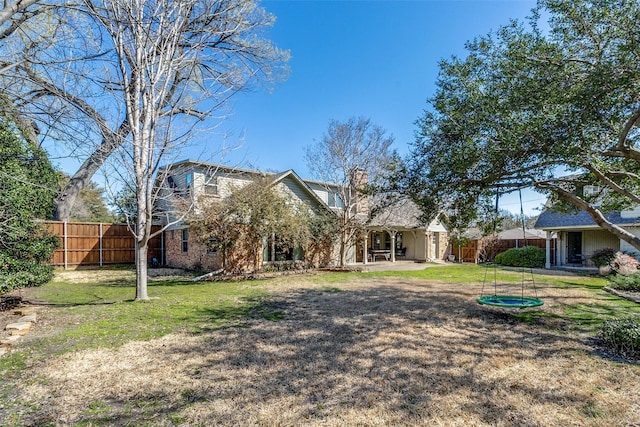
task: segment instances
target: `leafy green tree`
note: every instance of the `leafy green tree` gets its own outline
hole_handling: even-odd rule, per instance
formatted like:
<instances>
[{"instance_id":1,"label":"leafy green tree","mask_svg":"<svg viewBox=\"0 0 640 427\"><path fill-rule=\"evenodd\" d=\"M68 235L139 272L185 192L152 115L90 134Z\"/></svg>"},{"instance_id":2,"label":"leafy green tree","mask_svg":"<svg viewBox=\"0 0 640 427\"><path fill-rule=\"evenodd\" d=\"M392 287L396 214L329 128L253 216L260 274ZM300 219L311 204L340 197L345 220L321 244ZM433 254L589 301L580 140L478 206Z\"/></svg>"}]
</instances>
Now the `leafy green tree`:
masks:
<instances>
[{"instance_id":1,"label":"leafy green tree","mask_svg":"<svg viewBox=\"0 0 640 427\"><path fill-rule=\"evenodd\" d=\"M42 225L35 219L50 219L53 211L53 203L57 186L57 176L43 151L16 136L16 129L5 122L0 122L0 204L0 293L23 287L36 286L44 283L52 278L52 268L48 263L58 243L58 238L45 231Z\"/></svg>"},{"instance_id":2,"label":"leafy green tree","mask_svg":"<svg viewBox=\"0 0 640 427\"><path fill-rule=\"evenodd\" d=\"M430 99L430 106L419 119L405 186L432 216L436 214L434 206L459 213L470 220L477 214L478 201L491 197L497 185L504 192L526 185L547 194L558 209L587 211L598 225L640 249L640 239L607 220L604 213L640 203L640 150L638 146L640 115L638 92L640 85L640 33L637 29L640 18L640 2L620 0L540 0L528 24L514 21L495 32L467 43L468 56L441 61L436 94ZM541 16L548 17L548 29L543 24Z\"/></svg>"}]
</instances>

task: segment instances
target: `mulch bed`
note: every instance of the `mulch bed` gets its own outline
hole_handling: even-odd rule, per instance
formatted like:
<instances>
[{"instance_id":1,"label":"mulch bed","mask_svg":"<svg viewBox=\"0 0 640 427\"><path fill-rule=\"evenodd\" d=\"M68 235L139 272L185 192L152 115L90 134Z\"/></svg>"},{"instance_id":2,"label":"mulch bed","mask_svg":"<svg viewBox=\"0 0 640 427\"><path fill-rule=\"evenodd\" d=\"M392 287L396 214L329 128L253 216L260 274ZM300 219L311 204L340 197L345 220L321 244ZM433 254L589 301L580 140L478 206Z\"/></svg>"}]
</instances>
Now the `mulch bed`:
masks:
<instances>
[{"instance_id":1,"label":"mulch bed","mask_svg":"<svg viewBox=\"0 0 640 427\"><path fill-rule=\"evenodd\" d=\"M8 295L6 296L0 296L0 312L12 310L21 305L23 302L21 296Z\"/></svg>"}]
</instances>

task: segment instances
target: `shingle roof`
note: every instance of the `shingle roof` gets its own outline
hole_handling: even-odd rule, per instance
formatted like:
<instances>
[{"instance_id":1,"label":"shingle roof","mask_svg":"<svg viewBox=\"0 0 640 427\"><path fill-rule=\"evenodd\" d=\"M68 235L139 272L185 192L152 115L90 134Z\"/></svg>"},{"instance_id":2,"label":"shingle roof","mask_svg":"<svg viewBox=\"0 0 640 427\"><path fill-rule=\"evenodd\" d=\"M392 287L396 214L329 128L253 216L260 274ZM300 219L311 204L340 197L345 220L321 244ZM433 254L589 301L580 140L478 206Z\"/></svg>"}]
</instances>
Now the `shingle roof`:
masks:
<instances>
[{"instance_id":1,"label":"shingle roof","mask_svg":"<svg viewBox=\"0 0 640 427\"><path fill-rule=\"evenodd\" d=\"M524 236L522 228L515 228L513 229L505 230L499 233L498 234L499 238L505 240L509 240L532 239L546 239L546 234L543 230L527 229L525 231Z\"/></svg>"},{"instance_id":2,"label":"shingle roof","mask_svg":"<svg viewBox=\"0 0 640 427\"><path fill-rule=\"evenodd\" d=\"M595 222L586 211L580 211L574 214L569 214L544 210L539 216L534 227L538 229L570 228L587 227L598 227ZM620 212L611 212L604 215L607 220L614 224L621 225L631 225L640 224L640 218L625 218L621 217Z\"/></svg>"}]
</instances>

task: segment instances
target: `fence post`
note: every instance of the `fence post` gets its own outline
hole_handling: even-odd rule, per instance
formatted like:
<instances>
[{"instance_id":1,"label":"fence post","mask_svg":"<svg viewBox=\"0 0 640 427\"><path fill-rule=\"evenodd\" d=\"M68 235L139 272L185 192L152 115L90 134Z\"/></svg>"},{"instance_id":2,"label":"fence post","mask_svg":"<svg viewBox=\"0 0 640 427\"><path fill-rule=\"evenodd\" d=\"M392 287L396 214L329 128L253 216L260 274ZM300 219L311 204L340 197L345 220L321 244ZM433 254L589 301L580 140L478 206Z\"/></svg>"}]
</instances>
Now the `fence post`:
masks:
<instances>
[{"instance_id":1,"label":"fence post","mask_svg":"<svg viewBox=\"0 0 640 427\"><path fill-rule=\"evenodd\" d=\"M99 225L99 266L102 267L103 265L103 223L100 222Z\"/></svg>"},{"instance_id":2,"label":"fence post","mask_svg":"<svg viewBox=\"0 0 640 427\"><path fill-rule=\"evenodd\" d=\"M67 236L68 232L67 223L66 219L63 223L63 251L64 269L67 270L68 266L68 243Z\"/></svg>"}]
</instances>

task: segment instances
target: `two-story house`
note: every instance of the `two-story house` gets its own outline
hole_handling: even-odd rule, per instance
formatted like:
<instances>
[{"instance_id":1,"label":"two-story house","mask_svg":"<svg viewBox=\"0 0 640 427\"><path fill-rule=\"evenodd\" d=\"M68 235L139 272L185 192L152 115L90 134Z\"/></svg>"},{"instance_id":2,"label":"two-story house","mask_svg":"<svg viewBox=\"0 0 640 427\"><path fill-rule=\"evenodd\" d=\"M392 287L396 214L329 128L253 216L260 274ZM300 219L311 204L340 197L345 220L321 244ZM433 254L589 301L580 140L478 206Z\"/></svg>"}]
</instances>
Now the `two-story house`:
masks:
<instances>
[{"instance_id":1,"label":"two-story house","mask_svg":"<svg viewBox=\"0 0 640 427\"><path fill-rule=\"evenodd\" d=\"M293 201L304 203L316 212L322 211L337 215L345 208L340 197L340 188L333 184L303 179L293 170L277 173L270 173L190 160L184 160L165 167L159 177L163 182L160 186L165 193L172 193L180 197L160 197L158 207L161 213L160 218L167 223L174 222L178 216L176 210L199 209L196 202L202 194L222 201L229 196L233 188L239 188L261 177L268 177L269 184ZM448 236L445 228L437 220L428 225L420 224L418 208L409 202L393 206L382 211L382 216L362 221L363 228L359 242L346 249L346 264L365 263L375 261L394 261L398 258L422 261L430 259L443 259L446 255ZM221 265L220 254L210 251L190 232L187 221L177 221L166 230L164 239L165 261L168 266L191 269L217 270ZM261 263L266 264L279 261L265 236ZM329 265L339 265L339 247L336 239ZM306 254L292 251L287 260L303 260ZM368 203L359 203L357 208L365 218L369 207ZM178 199L184 202L176 204L172 200Z\"/></svg>"}]
</instances>

